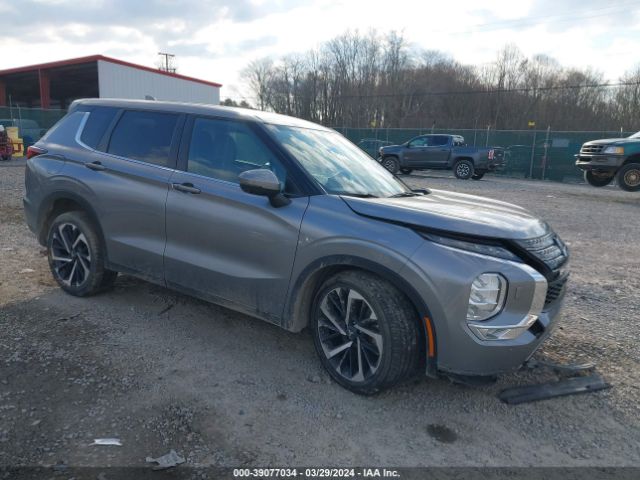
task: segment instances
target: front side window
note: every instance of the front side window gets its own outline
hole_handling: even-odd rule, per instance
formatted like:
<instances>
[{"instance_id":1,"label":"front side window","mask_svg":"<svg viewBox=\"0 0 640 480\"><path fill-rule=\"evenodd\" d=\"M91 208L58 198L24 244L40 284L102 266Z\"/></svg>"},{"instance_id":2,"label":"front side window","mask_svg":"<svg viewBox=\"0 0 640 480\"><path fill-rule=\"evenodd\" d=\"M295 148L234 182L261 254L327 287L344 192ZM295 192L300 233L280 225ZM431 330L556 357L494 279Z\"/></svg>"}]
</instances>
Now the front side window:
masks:
<instances>
[{"instance_id":1,"label":"front side window","mask_svg":"<svg viewBox=\"0 0 640 480\"><path fill-rule=\"evenodd\" d=\"M420 147L427 146L427 137L419 137L410 141L409 146L412 147Z\"/></svg>"},{"instance_id":2,"label":"front side window","mask_svg":"<svg viewBox=\"0 0 640 480\"><path fill-rule=\"evenodd\" d=\"M410 192L408 187L368 155L337 132L279 125L268 125L268 129L272 132L276 139L323 188L330 194L370 197L389 197Z\"/></svg>"},{"instance_id":3,"label":"front side window","mask_svg":"<svg viewBox=\"0 0 640 480\"><path fill-rule=\"evenodd\" d=\"M273 171L280 181L283 189L287 189L286 185L287 177L285 169L269 148L264 144L246 124L234 121L217 119L196 118L193 125L188 157L187 171L212 178L239 183L238 175L245 171L255 169L269 169Z\"/></svg>"},{"instance_id":4,"label":"front side window","mask_svg":"<svg viewBox=\"0 0 640 480\"><path fill-rule=\"evenodd\" d=\"M170 148L178 117L179 116L175 114L145 111L126 111L119 120L112 134L108 149L108 153L161 166L169 166L169 158Z\"/></svg>"}]
</instances>

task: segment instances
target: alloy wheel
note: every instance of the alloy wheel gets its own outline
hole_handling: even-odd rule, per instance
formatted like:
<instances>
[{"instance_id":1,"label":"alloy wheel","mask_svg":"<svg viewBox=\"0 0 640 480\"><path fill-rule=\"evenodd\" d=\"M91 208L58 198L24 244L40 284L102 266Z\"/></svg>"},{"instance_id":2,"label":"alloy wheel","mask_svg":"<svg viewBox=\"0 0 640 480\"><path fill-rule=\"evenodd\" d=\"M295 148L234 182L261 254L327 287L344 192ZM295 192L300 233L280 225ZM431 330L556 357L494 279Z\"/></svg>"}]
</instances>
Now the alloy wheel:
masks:
<instances>
[{"instance_id":1,"label":"alloy wheel","mask_svg":"<svg viewBox=\"0 0 640 480\"><path fill-rule=\"evenodd\" d=\"M464 163L461 164L456 167L456 173L461 177L465 177L469 175L470 173L470 169L468 165Z\"/></svg>"},{"instance_id":2,"label":"alloy wheel","mask_svg":"<svg viewBox=\"0 0 640 480\"><path fill-rule=\"evenodd\" d=\"M394 173L396 168L396 161L392 159L389 159L384 161L383 165L386 169L392 173Z\"/></svg>"},{"instance_id":3,"label":"alloy wheel","mask_svg":"<svg viewBox=\"0 0 640 480\"><path fill-rule=\"evenodd\" d=\"M91 253L88 242L85 236L78 227L71 223L60 223L53 233L50 248L50 257L52 266L54 273L62 284L67 286L76 287L85 283L90 276L91 264Z\"/></svg>"},{"instance_id":4,"label":"alloy wheel","mask_svg":"<svg viewBox=\"0 0 640 480\"><path fill-rule=\"evenodd\" d=\"M323 352L327 360L340 376L352 382L364 382L374 375L379 368L383 350L383 341L377 316L370 304L364 299L362 295L353 289L344 287L340 287L332 290L325 294L319 305L317 323L318 335Z\"/></svg>"}]
</instances>

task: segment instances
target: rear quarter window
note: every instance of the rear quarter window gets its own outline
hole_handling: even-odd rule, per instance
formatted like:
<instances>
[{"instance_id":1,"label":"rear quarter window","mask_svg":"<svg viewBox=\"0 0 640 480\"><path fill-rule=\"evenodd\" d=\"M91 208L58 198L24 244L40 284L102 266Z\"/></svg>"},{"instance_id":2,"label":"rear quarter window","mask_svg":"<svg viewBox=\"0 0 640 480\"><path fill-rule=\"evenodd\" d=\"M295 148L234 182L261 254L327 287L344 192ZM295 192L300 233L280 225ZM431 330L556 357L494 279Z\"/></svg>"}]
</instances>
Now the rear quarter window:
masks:
<instances>
[{"instance_id":1,"label":"rear quarter window","mask_svg":"<svg viewBox=\"0 0 640 480\"><path fill-rule=\"evenodd\" d=\"M118 110L116 107L96 107L89 112L89 116L86 122L83 130L80 139L84 144L93 149L98 149L100 142L109 126L113 120Z\"/></svg>"},{"instance_id":2,"label":"rear quarter window","mask_svg":"<svg viewBox=\"0 0 640 480\"><path fill-rule=\"evenodd\" d=\"M119 120L112 134L107 152L112 154L161 166L169 166L169 158L170 148L178 117L178 114L144 111L126 111Z\"/></svg>"},{"instance_id":3,"label":"rear quarter window","mask_svg":"<svg viewBox=\"0 0 640 480\"><path fill-rule=\"evenodd\" d=\"M38 142L39 143L66 145L72 145L75 139L76 135L87 112L76 111L65 116L52 127Z\"/></svg>"}]
</instances>

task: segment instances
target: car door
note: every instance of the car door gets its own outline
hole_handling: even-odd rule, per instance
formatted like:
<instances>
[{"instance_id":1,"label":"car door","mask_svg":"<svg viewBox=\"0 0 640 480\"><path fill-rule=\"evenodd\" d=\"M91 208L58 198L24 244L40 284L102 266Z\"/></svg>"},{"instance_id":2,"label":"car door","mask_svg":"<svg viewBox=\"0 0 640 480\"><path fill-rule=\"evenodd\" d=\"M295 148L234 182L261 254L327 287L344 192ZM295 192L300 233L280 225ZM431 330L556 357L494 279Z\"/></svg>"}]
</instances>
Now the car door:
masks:
<instances>
[{"instance_id":1,"label":"car door","mask_svg":"<svg viewBox=\"0 0 640 480\"><path fill-rule=\"evenodd\" d=\"M430 168L446 168L451 148L450 145L450 137L447 135L429 135L427 138L427 143L426 154L428 166Z\"/></svg>"},{"instance_id":2,"label":"car door","mask_svg":"<svg viewBox=\"0 0 640 480\"><path fill-rule=\"evenodd\" d=\"M169 180L175 164L179 139L178 132L185 117L172 113L98 108L87 114L88 118L79 139L81 144L88 150L82 153L84 162L71 167L80 169L77 176L91 192L92 202L103 230L109 262L120 271L130 272L160 283L164 282L163 258L165 243L165 206L168 192ZM103 136L105 125L110 125L111 134L107 133Z\"/></svg>"},{"instance_id":3,"label":"car door","mask_svg":"<svg viewBox=\"0 0 640 480\"><path fill-rule=\"evenodd\" d=\"M422 136L423 137L417 137L409 141L403 153L404 159L404 164L409 167L419 167L424 165L426 161L427 143L426 137Z\"/></svg>"},{"instance_id":4,"label":"car door","mask_svg":"<svg viewBox=\"0 0 640 480\"><path fill-rule=\"evenodd\" d=\"M293 265L301 222L309 201L308 197L292 197L290 204L279 208L273 207L266 197L246 193L239 187L238 174L249 169L270 168L280 180L285 192L292 190L291 179L277 152L269 148L262 138L258 127L249 123L221 118L193 117L188 121L180 151L181 169L172 176L166 211L167 227L167 241L165 253L165 276L167 284L219 303L259 316L277 323L280 319Z\"/></svg>"}]
</instances>

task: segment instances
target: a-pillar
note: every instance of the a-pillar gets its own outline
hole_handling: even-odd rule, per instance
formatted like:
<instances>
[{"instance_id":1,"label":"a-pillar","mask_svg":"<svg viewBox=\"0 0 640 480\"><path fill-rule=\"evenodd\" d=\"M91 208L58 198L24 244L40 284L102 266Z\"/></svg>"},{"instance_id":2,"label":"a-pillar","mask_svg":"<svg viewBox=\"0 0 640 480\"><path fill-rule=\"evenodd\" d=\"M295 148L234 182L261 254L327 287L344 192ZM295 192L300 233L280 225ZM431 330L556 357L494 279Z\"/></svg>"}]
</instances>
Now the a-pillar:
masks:
<instances>
[{"instance_id":1,"label":"a-pillar","mask_svg":"<svg viewBox=\"0 0 640 480\"><path fill-rule=\"evenodd\" d=\"M49 71L41 69L38 70L39 74L40 103L42 109L48 109L50 105L50 82Z\"/></svg>"}]
</instances>

